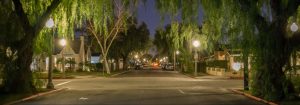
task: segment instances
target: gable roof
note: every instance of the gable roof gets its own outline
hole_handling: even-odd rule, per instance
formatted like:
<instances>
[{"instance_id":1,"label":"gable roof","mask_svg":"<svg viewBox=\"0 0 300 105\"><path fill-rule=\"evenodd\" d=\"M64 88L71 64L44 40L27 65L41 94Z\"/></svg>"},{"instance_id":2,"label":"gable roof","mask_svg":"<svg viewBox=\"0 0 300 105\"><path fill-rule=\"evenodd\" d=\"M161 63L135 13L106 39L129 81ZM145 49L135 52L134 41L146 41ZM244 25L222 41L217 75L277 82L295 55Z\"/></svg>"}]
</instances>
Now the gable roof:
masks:
<instances>
[{"instance_id":1,"label":"gable roof","mask_svg":"<svg viewBox=\"0 0 300 105\"><path fill-rule=\"evenodd\" d=\"M78 54L80 50L81 42L79 38L77 38L75 39L70 41L69 39L67 43L68 45L69 43L69 45L76 54ZM55 44L54 53L55 54L59 54L62 50L63 48L64 47L59 44L60 39L55 39L54 44L55 42L54 46Z\"/></svg>"}]
</instances>

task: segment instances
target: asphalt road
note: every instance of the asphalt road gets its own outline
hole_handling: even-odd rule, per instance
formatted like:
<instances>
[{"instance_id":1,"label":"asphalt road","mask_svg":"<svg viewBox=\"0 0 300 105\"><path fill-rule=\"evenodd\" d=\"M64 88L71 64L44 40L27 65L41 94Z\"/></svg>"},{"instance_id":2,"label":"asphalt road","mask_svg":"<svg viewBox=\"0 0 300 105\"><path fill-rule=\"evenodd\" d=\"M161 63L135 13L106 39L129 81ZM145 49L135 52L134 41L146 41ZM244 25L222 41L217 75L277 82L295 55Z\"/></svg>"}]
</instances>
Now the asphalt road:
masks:
<instances>
[{"instance_id":1,"label":"asphalt road","mask_svg":"<svg viewBox=\"0 0 300 105\"><path fill-rule=\"evenodd\" d=\"M215 78L211 76L208 78L202 78L194 79L173 71L149 70L134 70L132 71L115 77L107 78L89 78L81 79L63 80L55 81L56 88L69 88L68 90L48 95L23 102L18 104L22 105L49 104L78 104L117 105L262 105L262 103L257 102L246 97L241 95L235 94L228 90L234 88L242 88L242 80L224 80L219 78Z\"/></svg>"}]
</instances>

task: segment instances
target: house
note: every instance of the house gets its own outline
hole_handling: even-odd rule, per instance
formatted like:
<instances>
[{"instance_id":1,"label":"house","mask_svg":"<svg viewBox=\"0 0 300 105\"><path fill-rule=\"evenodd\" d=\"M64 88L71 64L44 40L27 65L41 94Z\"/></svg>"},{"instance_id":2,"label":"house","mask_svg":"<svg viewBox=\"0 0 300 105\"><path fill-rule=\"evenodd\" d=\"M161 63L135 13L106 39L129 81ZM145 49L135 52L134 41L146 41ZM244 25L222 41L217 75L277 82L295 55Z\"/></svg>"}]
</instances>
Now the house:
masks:
<instances>
[{"instance_id":1,"label":"house","mask_svg":"<svg viewBox=\"0 0 300 105\"><path fill-rule=\"evenodd\" d=\"M243 63L241 59L241 50L239 49L230 49L218 47L217 48L211 56L207 57L206 62L206 73L210 74L211 75L225 76L230 77L243 77L244 73L243 72L243 67L244 67ZM251 66L249 64L249 71Z\"/></svg>"},{"instance_id":2,"label":"house","mask_svg":"<svg viewBox=\"0 0 300 105\"><path fill-rule=\"evenodd\" d=\"M66 46L60 46L58 42L60 40L56 40L55 49L53 56L53 67L58 69L61 70L62 70L63 64L61 61L63 58L65 61L64 65L65 69L66 70L71 70L75 71L79 69L86 69L82 66L83 67L80 67L80 63L83 63L91 61L91 55L90 46L86 43L88 43L87 37L86 39L85 36L82 35L78 38L73 39L75 40L67 41L67 42Z\"/></svg>"},{"instance_id":3,"label":"house","mask_svg":"<svg viewBox=\"0 0 300 105\"><path fill-rule=\"evenodd\" d=\"M65 70L69 70L74 71L81 69L84 70L88 70L80 63L91 62L91 54L90 42L87 36L81 35L79 36L75 36L74 40L67 40L67 42L65 46L63 46L59 45L59 43L60 39L55 39L54 42L54 51L52 57L52 59L53 69L62 70L63 66L62 60L64 59L65 62L64 65ZM48 71L49 63L49 57L44 57L38 56L34 58L31 67L32 70L37 70Z\"/></svg>"}]
</instances>

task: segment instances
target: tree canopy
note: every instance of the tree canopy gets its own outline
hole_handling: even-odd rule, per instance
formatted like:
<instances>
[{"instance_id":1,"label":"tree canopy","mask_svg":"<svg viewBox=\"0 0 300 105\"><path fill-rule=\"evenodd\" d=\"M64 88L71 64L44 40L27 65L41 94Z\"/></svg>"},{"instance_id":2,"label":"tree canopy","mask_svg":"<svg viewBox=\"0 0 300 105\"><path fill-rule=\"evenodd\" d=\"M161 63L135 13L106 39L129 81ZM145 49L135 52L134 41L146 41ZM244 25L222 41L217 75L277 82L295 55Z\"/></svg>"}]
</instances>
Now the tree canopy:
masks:
<instances>
[{"instance_id":1,"label":"tree canopy","mask_svg":"<svg viewBox=\"0 0 300 105\"><path fill-rule=\"evenodd\" d=\"M193 14L186 14L188 11L195 10L194 14L198 12L197 8L202 7L204 11L204 22L202 28L203 35L207 36L207 40L214 43L229 44L243 50L243 56L247 56L251 54L253 58L252 65L252 80L250 89L254 95L262 97L271 100L279 100L290 96L293 91L290 81L286 79L284 72L283 66L287 64L291 53L295 49L299 47L299 31L295 32L291 32L290 29L291 23L295 23L299 24L299 10L300 0L231 0L227 1L205 0L201 0L198 6L185 6L184 3L193 2L199 2L199 0L192 0L188 1L182 0L167 0L163 1L157 1L158 9L163 13L168 13L173 16L175 16L181 13L183 20L183 24L194 25L187 21L193 19ZM185 8L190 8L190 10L183 9ZM183 19L186 17L192 19ZM209 45L208 47L214 47Z\"/></svg>"}]
</instances>

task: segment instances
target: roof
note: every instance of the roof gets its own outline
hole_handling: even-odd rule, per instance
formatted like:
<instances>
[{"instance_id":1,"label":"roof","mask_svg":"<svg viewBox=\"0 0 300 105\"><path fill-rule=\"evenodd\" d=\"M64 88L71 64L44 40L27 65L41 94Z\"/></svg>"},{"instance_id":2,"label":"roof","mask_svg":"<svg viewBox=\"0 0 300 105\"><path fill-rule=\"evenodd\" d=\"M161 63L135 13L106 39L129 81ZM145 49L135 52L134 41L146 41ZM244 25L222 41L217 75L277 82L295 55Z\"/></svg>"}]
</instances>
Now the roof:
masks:
<instances>
[{"instance_id":1,"label":"roof","mask_svg":"<svg viewBox=\"0 0 300 105\"><path fill-rule=\"evenodd\" d=\"M76 38L73 40L68 40L68 43L67 43L73 50L77 55L80 51L80 49L81 43L80 38ZM54 43L55 47L54 54L56 54L60 53L63 48L59 43L60 39L55 39ZM84 45L86 51L87 49L87 44ZM87 41L85 41L85 43L89 42Z\"/></svg>"}]
</instances>

